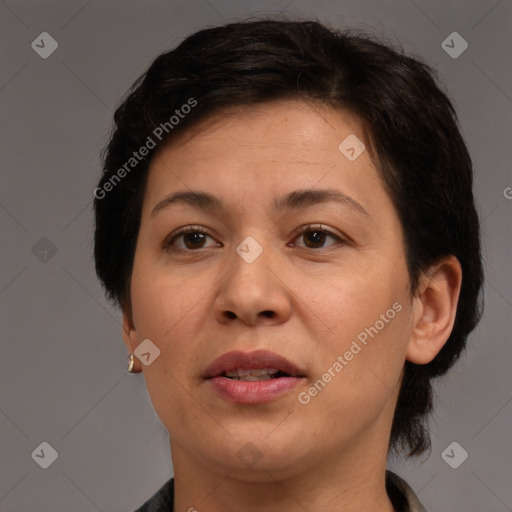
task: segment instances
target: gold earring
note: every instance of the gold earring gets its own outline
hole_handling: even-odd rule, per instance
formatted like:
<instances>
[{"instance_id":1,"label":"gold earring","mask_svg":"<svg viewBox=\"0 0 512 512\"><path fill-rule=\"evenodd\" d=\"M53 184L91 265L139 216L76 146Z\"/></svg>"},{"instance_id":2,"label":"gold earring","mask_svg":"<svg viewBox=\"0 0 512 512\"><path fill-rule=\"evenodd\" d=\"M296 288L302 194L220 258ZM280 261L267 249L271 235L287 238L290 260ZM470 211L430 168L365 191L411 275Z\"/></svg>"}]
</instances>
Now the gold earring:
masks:
<instances>
[{"instance_id":1,"label":"gold earring","mask_svg":"<svg viewBox=\"0 0 512 512\"><path fill-rule=\"evenodd\" d=\"M134 370L134 355L130 353L128 367L128 372L133 374L138 373L138 372Z\"/></svg>"}]
</instances>

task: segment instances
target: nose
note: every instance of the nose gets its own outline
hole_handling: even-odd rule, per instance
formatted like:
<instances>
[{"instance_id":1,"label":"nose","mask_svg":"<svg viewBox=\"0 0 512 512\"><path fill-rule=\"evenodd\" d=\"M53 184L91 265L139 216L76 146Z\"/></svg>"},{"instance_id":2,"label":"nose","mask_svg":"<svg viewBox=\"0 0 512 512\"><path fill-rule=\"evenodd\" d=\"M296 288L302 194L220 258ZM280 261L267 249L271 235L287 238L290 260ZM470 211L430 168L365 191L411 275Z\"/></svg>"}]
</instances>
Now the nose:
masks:
<instances>
[{"instance_id":1,"label":"nose","mask_svg":"<svg viewBox=\"0 0 512 512\"><path fill-rule=\"evenodd\" d=\"M284 323L290 316L292 304L291 291L285 280L283 269L283 262L269 249L263 249L262 253L253 261L244 258L235 252L232 259L230 269L223 279L220 288L213 305L216 319L221 323L227 324L238 321L248 326L254 326L258 324L270 325Z\"/></svg>"}]
</instances>

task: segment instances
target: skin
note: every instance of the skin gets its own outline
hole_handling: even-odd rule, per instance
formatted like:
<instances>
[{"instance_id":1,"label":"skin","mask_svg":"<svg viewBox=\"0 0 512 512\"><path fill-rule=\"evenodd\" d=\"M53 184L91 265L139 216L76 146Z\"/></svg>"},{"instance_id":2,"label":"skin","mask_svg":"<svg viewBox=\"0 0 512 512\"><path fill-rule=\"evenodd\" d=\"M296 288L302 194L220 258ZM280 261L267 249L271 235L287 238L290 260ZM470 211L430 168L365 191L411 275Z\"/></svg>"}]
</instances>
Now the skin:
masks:
<instances>
[{"instance_id":1,"label":"skin","mask_svg":"<svg viewBox=\"0 0 512 512\"><path fill-rule=\"evenodd\" d=\"M405 359L422 365L432 360L449 337L454 320L461 281L461 268L455 257L446 257L422 277L415 295L410 292L401 225L368 150L350 162L337 147L351 133L364 142L364 130L358 119L345 111L290 100L240 108L208 119L159 152L151 163L131 281L131 312L124 311L123 337L130 354L148 337L162 352L148 367L135 358L136 369L142 371L154 408L168 430L175 473L175 511L201 510L298 511L394 511L385 489L385 473L390 430ZM201 375L216 357L232 350L250 351L265 348L286 357L304 371L306 377L299 387L271 402L253 405L229 403L218 396ZM403 307L306 406L298 401L298 394L308 390L356 340L358 334L374 324L396 302ZM271 200L295 189L336 189L359 203L367 213L334 201L277 213L270 208ZM206 212L183 203L173 203L152 216L152 209L171 193L190 189L211 193L223 201L223 210ZM187 242L182 236L175 240L173 252L162 246L179 227L202 226L209 236ZM262 255L249 264L236 253L236 247L249 235L263 247ZM345 242L329 236L317 243L311 233L297 234L296 229L318 223ZM249 467L237 457L238 451L250 442L262 458Z\"/></svg>"}]
</instances>

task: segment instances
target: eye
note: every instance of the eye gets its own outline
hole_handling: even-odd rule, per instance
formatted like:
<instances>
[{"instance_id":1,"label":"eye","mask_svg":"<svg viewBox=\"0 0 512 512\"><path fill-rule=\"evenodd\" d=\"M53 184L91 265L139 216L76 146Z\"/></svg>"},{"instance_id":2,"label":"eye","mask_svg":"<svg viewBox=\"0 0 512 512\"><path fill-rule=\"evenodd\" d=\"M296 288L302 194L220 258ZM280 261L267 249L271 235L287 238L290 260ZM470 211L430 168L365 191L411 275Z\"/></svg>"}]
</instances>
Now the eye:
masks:
<instances>
[{"instance_id":1,"label":"eye","mask_svg":"<svg viewBox=\"0 0 512 512\"><path fill-rule=\"evenodd\" d=\"M201 226L188 226L181 229L174 233L164 242L163 247L166 250L176 250L189 251L197 249L205 248L205 242L208 237L214 240ZM175 243L180 240L181 244L177 244ZM219 245L217 242L215 245Z\"/></svg>"},{"instance_id":2,"label":"eye","mask_svg":"<svg viewBox=\"0 0 512 512\"><path fill-rule=\"evenodd\" d=\"M320 225L309 225L302 229L298 235L295 239L300 239L304 240L306 248L315 249L322 248L325 242L329 237L339 243L344 243L344 240L339 236L324 228Z\"/></svg>"},{"instance_id":3,"label":"eye","mask_svg":"<svg viewBox=\"0 0 512 512\"><path fill-rule=\"evenodd\" d=\"M217 242L211 246L205 245L208 238L213 239L202 226L188 226L181 229L174 233L164 242L163 249L169 251L173 250L189 252L199 249L210 247L220 246L221 244ZM329 230L325 229L321 224L317 225L309 225L301 229L299 233L295 236L294 240L301 239L304 241L304 245L296 244L292 244L311 249L320 249L324 247L326 240L330 238L338 243L344 243L343 239Z\"/></svg>"}]
</instances>

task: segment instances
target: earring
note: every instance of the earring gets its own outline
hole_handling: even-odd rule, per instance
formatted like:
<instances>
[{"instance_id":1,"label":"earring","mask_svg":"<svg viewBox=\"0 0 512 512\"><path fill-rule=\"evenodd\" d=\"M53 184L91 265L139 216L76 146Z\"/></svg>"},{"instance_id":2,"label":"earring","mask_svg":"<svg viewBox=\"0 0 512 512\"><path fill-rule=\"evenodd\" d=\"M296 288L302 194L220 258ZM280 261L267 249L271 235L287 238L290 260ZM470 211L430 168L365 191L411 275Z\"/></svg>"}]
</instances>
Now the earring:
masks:
<instances>
[{"instance_id":1,"label":"earring","mask_svg":"<svg viewBox=\"0 0 512 512\"><path fill-rule=\"evenodd\" d=\"M133 374L138 373L138 372L134 370L134 355L130 353L128 367L128 372Z\"/></svg>"}]
</instances>

